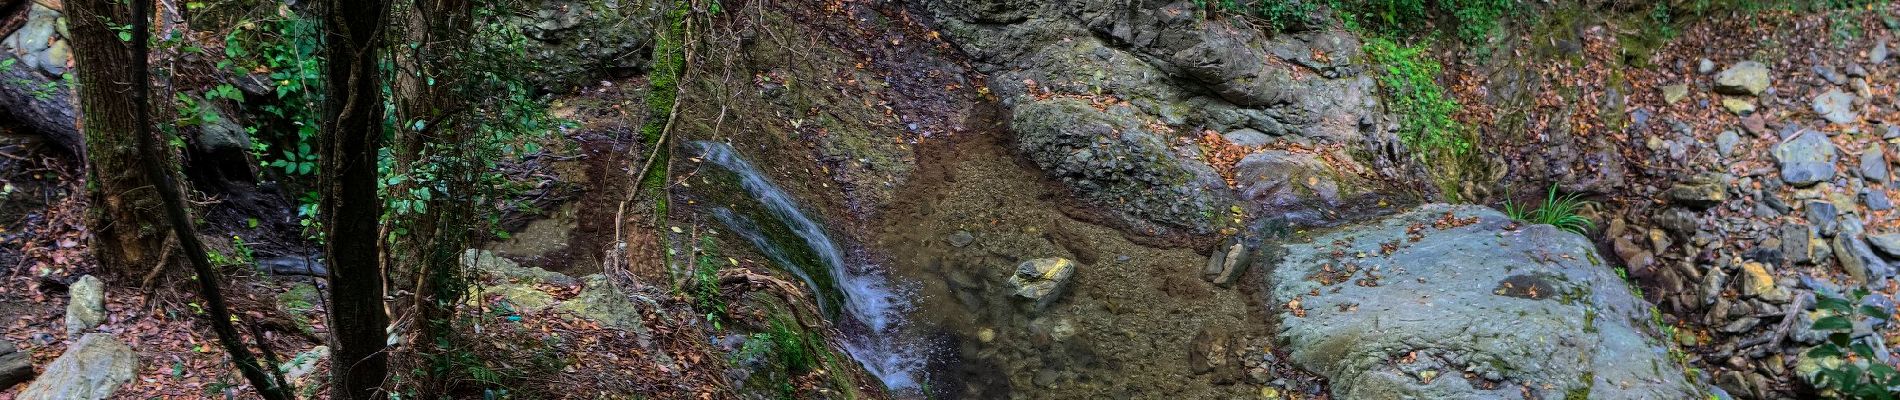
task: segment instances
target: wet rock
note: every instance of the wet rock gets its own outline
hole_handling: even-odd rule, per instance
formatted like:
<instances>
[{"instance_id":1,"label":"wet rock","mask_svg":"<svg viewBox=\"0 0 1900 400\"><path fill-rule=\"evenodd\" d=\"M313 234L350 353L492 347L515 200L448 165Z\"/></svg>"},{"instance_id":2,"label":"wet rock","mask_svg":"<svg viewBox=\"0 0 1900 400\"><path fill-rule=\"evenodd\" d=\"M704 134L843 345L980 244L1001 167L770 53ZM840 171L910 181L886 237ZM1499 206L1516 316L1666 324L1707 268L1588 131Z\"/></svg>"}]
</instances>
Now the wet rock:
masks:
<instances>
[{"instance_id":1,"label":"wet rock","mask_svg":"<svg viewBox=\"0 0 1900 400\"><path fill-rule=\"evenodd\" d=\"M1751 102L1737 98L1725 98L1720 102L1724 108L1735 115L1742 116L1752 115L1755 110L1755 105Z\"/></svg>"},{"instance_id":2,"label":"wet rock","mask_svg":"<svg viewBox=\"0 0 1900 400\"><path fill-rule=\"evenodd\" d=\"M19 383L25 382L35 376L30 354L19 350L10 342L0 340L0 391L4 391Z\"/></svg>"},{"instance_id":3,"label":"wet rock","mask_svg":"<svg viewBox=\"0 0 1900 400\"><path fill-rule=\"evenodd\" d=\"M1740 143L1740 136L1733 130L1720 132L1716 139L1717 151L1724 157L1733 157L1736 146Z\"/></svg>"},{"instance_id":4,"label":"wet rock","mask_svg":"<svg viewBox=\"0 0 1900 400\"><path fill-rule=\"evenodd\" d=\"M1722 71L1715 76L1716 83L1715 90L1723 94L1757 96L1767 89L1770 84L1770 72L1767 66L1761 63L1753 61L1742 61Z\"/></svg>"},{"instance_id":5,"label":"wet rock","mask_svg":"<svg viewBox=\"0 0 1900 400\"><path fill-rule=\"evenodd\" d=\"M1333 398L1522 398L1523 384L1536 383L1537 397L1560 397L1565 393L1586 394L1591 398L1688 398L1696 391L1660 346L1662 341L1646 334L1657 328L1631 324L1647 324L1649 306L1631 294L1623 280L1610 269L1592 265L1594 248L1586 238L1544 225L1519 226L1497 211L1475 206L1425 205L1407 213L1322 234L1309 242L1291 244L1269 280L1271 306L1281 323L1278 335L1296 365L1331 379ZM1425 380L1398 358L1418 353L1418 363L1443 363L1451 372L1438 379ZM1481 386L1453 377L1465 370L1497 384ZM1408 244L1389 253L1380 250L1380 244L1395 240ZM1315 279L1341 271L1357 271L1342 279ZM1408 230L1424 227L1417 242L1410 242ZM1370 254L1365 259L1333 254ZM1374 269L1375 265L1404 267ZM1533 250L1550 256L1533 256Z\"/></svg>"},{"instance_id":6,"label":"wet rock","mask_svg":"<svg viewBox=\"0 0 1900 400\"><path fill-rule=\"evenodd\" d=\"M968 246L974 242L975 238L973 234L965 230L959 230L947 236L947 242L953 246L959 248Z\"/></svg>"},{"instance_id":7,"label":"wet rock","mask_svg":"<svg viewBox=\"0 0 1900 400\"><path fill-rule=\"evenodd\" d=\"M66 308L65 326L67 334L71 336L98 326L106 320L106 312L104 304L105 296L105 289L102 281L90 275L84 275L77 280L69 287L69 302Z\"/></svg>"},{"instance_id":8,"label":"wet rock","mask_svg":"<svg viewBox=\"0 0 1900 400\"><path fill-rule=\"evenodd\" d=\"M133 350L109 334L99 333L87 333L67 348L65 352L48 365L40 376L19 393L18 400L99 400L110 398L113 393L136 376L138 360Z\"/></svg>"},{"instance_id":9,"label":"wet rock","mask_svg":"<svg viewBox=\"0 0 1900 400\"><path fill-rule=\"evenodd\" d=\"M1815 97L1812 102L1813 111L1832 123L1841 124L1853 123L1858 120L1858 114L1854 107L1854 103L1858 98L1854 95L1835 88Z\"/></svg>"},{"instance_id":10,"label":"wet rock","mask_svg":"<svg viewBox=\"0 0 1900 400\"><path fill-rule=\"evenodd\" d=\"M1688 94L1688 89L1687 85L1681 84L1675 84L1662 87L1661 91L1666 104L1673 105L1684 99Z\"/></svg>"},{"instance_id":11,"label":"wet rock","mask_svg":"<svg viewBox=\"0 0 1900 400\"><path fill-rule=\"evenodd\" d=\"M1859 159L1859 170L1862 177L1870 182L1885 185L1890 181L1890 173L1889 164L1884 154L1884 146L1879 142L1874 142L1861 152Z\"/></svg>"},{"instance_id":12,"label":"wet rock","mask_svg":"<svg viewBox=\"0 0 1900 400\"><path fill-rule=\"evenodd\" d=\"M1841 85L1845 83L1847 78L1846 76L1840 73L1830 66L1816 65L1813 69L1815 74L1833 85Z\"/></svg>"},{"instance_id":13,"label":"wet rock","mask_svg":"<svg viewBox=\"0 0 1900 400\"><path fill-rule=\"evenodd\" d=\"M1242 200L1259 205L1266 214L1281 216L1293 224L1307 226L1321 226L1330 224L1341 210L1353 204L1371 203L1364 198L1375 195L1369 191L1367 182L1347 174L1339 174L1316 154L1275 150L1268 150L1246 156L1235 165L1235 179Z\"/></svg>"},{"instance_id":14,"label":"wet rock","mask_svg":"<svg viewBox=\"0 0 1900 400\"><path fill-rule=\"evenodd\" d=\"M1673 203L1697 209L1707 209L1728 200L1727 187L1719 177L1704 177L1687 182L1679 183L1664 192L1664 197Z\"/></svg>"},{"instance_id":15,"label":"wet rock","mask_svg":"<svg viewBox=\"0 0 1900 400\"><path fill-rule=\"evenodd\" d=\"M1222 287L1227 287L1236 282L1249 265L1251 252L1250 246L1236 238L1230 238L1224 245L1216 249L1210 257L1207 267L1203 270L1203 278Z\"/></svg>"},{"instance_id":16,"label":"wet rock","mask_svg":"<svg viewBox=\"0 0 1900 400\"><path fill-rule=\"evenodd\" d=\"M1859 235L1843 234L1835 236L1831 242L1831 248L1842 268L1859 282L1869 283L1893 277L1893 272L1891 268L1884 260L1874 253L1870 246Z\"/></svg>"},{"instance_id":17,"label":"wet rock","mask_svg":"<svg viewBox=\"0 0 1900 400\"><path fill-rule=\"evenodd\" d=\"M1240 344L1229 333L1202 329L1191 342L1188 358L1188 364L1193 374L1213 374L1213 380L1217 383L1231 383L1240 377L1240 362L1237 351Z\"/></svg>"},{"instance_id":18,"label":"wet rock","mask_svg":"<svg viewBox=\"0 0 1900 400\"><path fill-rule=\"evenodd\" d=\"M1836 166L1838 155L1834 146L1823 133L1810 130L1802 130L1792 137L1778 145L1772 153L1777 160L1783 182L1799 187L1806 187L1832 178L1837 171Z\"/></svg>"},{"instance_id":19,"label":"wet rock","mask_svg":"<svg viewBox=\"0 0 1900 400\"><path fill-rule=\"evenodd\" d=\"M1008 282L1015 296L1031 302L1037 311L1046 309L1060 298L1070 284L1077 267L1076 262L1063 258L1044 258L1026 261L1018 265L1013 274L1008 278Z\"/></svg>"},{"instance_id":20,"label":"wet rock","mask_svg":"<svg viewBox=\"0 0 1900 400\"><path fill-rule=\"evenodd\" d=\"M1742 294L1774 303L1785 303L1791 299L1791 291L1777 285L1775 276L1767 265L1757 262L1747 262L1742 265Z\"/></svg>"},{"instance_id":21,"label":"wet rock","mask_svg":"<svg viewBox=\"0 0 1900 400\"><path fill-rule=\"evenodd\" d=\"M1206 214L1221 209L1226 186L1208 166L1179 159L1168 146L1169 138L1133 116L1134 111L1123 105L1100 111L1086 101L1070 98L1053 98L1026 102L1015 107L1011 128L1018 133L1018 149L1041 168L1094 202L1117 205L1111 209L1125 221L1134 224L1146 222L1198 232L1211 232L1212 228Z\"/></svg>"}]
</instances>

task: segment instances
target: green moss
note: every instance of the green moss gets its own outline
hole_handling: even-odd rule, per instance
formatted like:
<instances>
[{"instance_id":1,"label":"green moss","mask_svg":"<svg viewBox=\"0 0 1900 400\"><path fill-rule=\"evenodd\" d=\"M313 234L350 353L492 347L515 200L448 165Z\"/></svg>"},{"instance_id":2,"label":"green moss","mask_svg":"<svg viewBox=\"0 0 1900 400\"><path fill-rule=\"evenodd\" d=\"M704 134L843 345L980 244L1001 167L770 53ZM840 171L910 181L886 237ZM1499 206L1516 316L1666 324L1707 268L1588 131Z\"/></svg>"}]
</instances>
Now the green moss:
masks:
<instances>
[{"instance_id":1,"label":"green moss","mask_svg":"<svg viewBox=\"0 0 1900 400\"><path fill-rule=\"evenodd\" d=\"M1585 371L1581 379L1582 386L1573 388L1566 392L1565 400L1588 400L1591 391L1594 385L1594 372L1590 371Z\"/></svg>"}]
</instances>

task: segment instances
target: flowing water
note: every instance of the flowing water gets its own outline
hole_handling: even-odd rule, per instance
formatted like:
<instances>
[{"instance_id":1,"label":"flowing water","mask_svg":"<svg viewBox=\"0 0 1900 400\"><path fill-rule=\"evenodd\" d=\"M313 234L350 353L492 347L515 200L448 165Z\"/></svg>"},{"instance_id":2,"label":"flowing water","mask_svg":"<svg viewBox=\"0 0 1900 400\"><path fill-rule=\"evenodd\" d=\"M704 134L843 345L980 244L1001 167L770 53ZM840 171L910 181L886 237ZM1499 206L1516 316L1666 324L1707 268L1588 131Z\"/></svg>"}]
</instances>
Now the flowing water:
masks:
<instances>
[{"instance_id":1,"label":"flowing water","mask_svg":"<svg viewBox=\"0 0 1900 400\"><path fill-rule=\"evenodd\" d=\"M773 183L729 146L720 142L701 141L693 143L703 160L735 174L740 187L774 219L767 223L777 223L799 239L802 249L788 249L785 243L775 243L758 222L727 207L714 208L713 213L727 228L744 238L774 262L796 275L816 293L821 313L838 317L835 323L848 335L843 341L846 352L888 387L895 390L916 388L919 384L918 375L925 362L923 348L905 339L903 319L910 303L873 265L848 265L843 250L820 226L804 213L785 191ZM816 265L800 262L794 253L808 252ZM826 293L836 291L838 299L828 301Z\"/></svg>"}]
</instances>

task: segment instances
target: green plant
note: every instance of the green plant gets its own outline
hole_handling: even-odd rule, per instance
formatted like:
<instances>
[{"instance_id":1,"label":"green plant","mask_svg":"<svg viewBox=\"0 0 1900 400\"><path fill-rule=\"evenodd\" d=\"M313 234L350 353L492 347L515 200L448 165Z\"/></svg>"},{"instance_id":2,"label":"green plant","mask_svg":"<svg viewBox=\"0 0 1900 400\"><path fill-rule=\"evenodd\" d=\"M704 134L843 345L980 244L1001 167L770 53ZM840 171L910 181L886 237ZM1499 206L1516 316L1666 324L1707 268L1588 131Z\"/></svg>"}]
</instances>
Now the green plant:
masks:
<instances>
[{"instance_id":1,"label":"green plant","mask_svg":"<svg viewBox=\"0 0 1900 400\"><path fill-rule=\"evenodd\" d=\"M1428 157L1436 155L1462 155L1474 148L1475 132L1452 117L1460 108L1459 104L1436 80L1442 69L1441 65L1426 54L1424 46L1403 45L1388 39L1373 37L1366 40L1364 48L1366 55L1375 63L1385 68L1378 78L1390 111L1399 116L1400 122L1398 133L1401 143L1418 155Z\"/></svg>"},{"instance_id":2,"label":"green plant","mask_svg":"<svg viewBox=\"0 0 1900 400\"><path fill-rule=\"evenodd\" d=\"M1582 200L1578 193L1559 197L1556 186L1552 185L1548 190L1546 198L1534 208L1508 201L1503 206L1505 213L1514 220L1530 223L1553 225L1559 229L1584 235L1589 230L1594 228L1594 222L1580 215L1580 211L1592 202Z\"/></svg>"},{"instance_id":3,"label":"green plant","mask_svg":"<svg viewBox=\"0 0 1900 400\"><path fill-rule=\"evenodd\" d=\"M717 329L720 329L720 320L725 316L727 305L718 286L718 258L715 245L710 236L703 236L690 283L689 293L696 308L705 314L705 319Z\"/></svg>"},{"instance_id":4,"label":"green plant","mask_svg":"<svg viewBox=\"0 0 1900 400\"><path fill-rule=\"evenodd\" d=\"M1862 287L1849 294L1849 300L1817 293L1817 314L1825 315L1813 321L1812 329L1827 334L1827 340L1803 353L1804 364L1811 362L1819 368L1811 372L1804 372L1804 378L1826 394L1848 399L1894 399L1900 390L1900 374L1892 365L1879 361L1872 342L1864 338L1857 338L1854 332L1855 321L1870 318L1888 319L1893 317L1880 308L1867 305L1855 306L1870 292Z\"/></svg>"}]
</instances>

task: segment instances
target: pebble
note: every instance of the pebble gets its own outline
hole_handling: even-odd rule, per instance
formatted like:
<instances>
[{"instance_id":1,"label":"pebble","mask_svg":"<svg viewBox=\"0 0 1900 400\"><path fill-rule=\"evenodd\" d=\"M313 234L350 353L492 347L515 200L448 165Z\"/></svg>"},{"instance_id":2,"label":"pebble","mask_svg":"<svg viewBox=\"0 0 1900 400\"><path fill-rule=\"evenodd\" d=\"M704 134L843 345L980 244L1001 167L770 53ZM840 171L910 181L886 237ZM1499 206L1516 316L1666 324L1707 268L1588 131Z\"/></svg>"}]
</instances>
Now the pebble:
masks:
<instances>
[{"instance_id":1,"label":"pebble","mask_svg":"<svg viewBox=\"0 0 1900 400\"><path fill-rule=\"evenodd\" d=\"M1854 122L1858 119L1858 114L1854 107L1857 96L1834 88L1812 99L1812 107L1814 111L1830 122L1838 124L1846 124Z\"/></svg>"},{"instance_id":2,"label":"pebble","mask_svg":"<svg viewBox=\"0 0 1900 400\"><path fill-rule=\"evenodd\" d=\"M1836 85L1841 85L1846 83L1846 77L1838 72L1833 67L1818 65L1813 68L1814 73L1831 84Z\"/></svg>"},{"instance_id":3,"label":"pebble","mask_svg":"<svg viewBox=\"0 0 1900 400\"><path fill-rule=\"evenodd\" d=\"M1886 39L1880 39L1874 48L1870 51L1869 58L1870 63L1878 65L1884 63L1887 59L1889 55L1889 51Z\"/></svg>"},{"instance_id":4,"label":"pebble","mask_svg":"<svg viewBox=\"0 0 1900 400\"><path fill-rule=\"evenodd\" d=\"M1808 222L1816 227L1821 237L1832 237L1837 232L1839 225L1838 220L1839 210L1832 202L1818 201L1810 201L1805 206L1804 214Z\"/></svg>"},{"instance_id":5,"label":"pebble","mask_svg":"<svg viewBox=\"0 0 1900 400\"><path fill-rule=\"evenodd\" d=\"M1698 61L1697 70L1698 73L1706 75L1714 72L1715 64L1711 59L1703 58Z\"/></svg>"},{"instance_id":6,"label":"pebble","mask_svg":"<svg viewBox=\"0 0 1900 400\"><path fill-rule=\"evenodd\" d=\"M1740 142L1739 134L1731 130L1722 132L1716 137L1716 145L1719 152L1723 157L1732 157L1736 146Z\"/></svg>"},{"instance_id":7,"label":"pebble","mask_svg":"<svg viewBox=\"0 0 1900 400\"><path fill-rule=\"evenodd\" d=\"M1734 114L1744 116L1752 114L1755 110L1755 106L1753 103L1735 98L1725 98L1721 101L1725 109Z\"/></svg>"}]
</instances>

